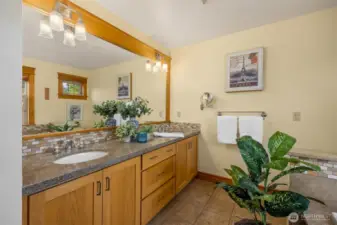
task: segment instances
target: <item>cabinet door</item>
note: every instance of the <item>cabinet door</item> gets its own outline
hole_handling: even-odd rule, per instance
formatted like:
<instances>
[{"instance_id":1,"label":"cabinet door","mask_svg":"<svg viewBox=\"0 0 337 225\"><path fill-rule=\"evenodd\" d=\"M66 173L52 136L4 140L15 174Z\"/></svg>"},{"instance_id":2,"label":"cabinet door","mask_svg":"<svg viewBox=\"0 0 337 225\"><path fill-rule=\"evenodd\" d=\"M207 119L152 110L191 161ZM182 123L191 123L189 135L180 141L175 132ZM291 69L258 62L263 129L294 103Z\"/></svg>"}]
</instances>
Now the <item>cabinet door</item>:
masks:
<instances>
[{"instance_id":1,"label":"cabinet door","mask_svg":"<svg viewBox=\"0 0 337 225\"><path fill-rule=\"evenodd\" d=\"M132 159L103 170L103 189L104 187L103 194L104 198L103 205L103 225L140 225L140 210L141 198L140 194L141 188L141 182L140 175L141 177L140 157Z\"/></svg>"},{"instance_id":2,"label":"cabinet door","mask_svg":"<svg viewBox=\"0 0 337 225\"><path fill-rule=\"evenodd\" d=\"M29 197L29 224L34 225L101 225L102 221L102 172L99 172L89 175L67 183L34 195Z\"/></svg>"},{"instance_id":3,"label":"cabinet door","mask_svg":"<svg viewBox=\"0 0 337 225\"><path fill-rule=\"evenodd\" d=\"M176 154L176 193L178 193L186 186L187 182L187 145L185 140L177 143Z\"/></svg>"},{"instance_id":4,"label":"cabinet door","mask_svg":"<svg viewBox=\"0 0 337 225\"><path fill-rule=\"evenodd\" d=\"M187 146L187 178L188 182L192 180L197 174L198 165L197 148L197 137L193 137L190 139L188 139Z\"/></svg>"}]
</instances>

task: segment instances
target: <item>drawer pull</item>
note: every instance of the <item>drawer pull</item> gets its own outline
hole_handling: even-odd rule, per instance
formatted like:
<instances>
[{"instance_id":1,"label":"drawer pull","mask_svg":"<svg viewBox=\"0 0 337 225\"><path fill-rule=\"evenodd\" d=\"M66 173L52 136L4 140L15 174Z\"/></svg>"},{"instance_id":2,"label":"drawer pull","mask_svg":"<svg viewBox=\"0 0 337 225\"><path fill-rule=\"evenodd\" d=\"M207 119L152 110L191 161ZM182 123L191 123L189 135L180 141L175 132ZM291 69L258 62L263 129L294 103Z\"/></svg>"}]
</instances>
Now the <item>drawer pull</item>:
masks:
<instances>
[{"instance_id":1,"label":"drawer pull","mask_svg":"<svg viewBox=\"0 0 337 225\"><path fill-rule=\"evenodd\" d=\"M164 172L159 173L157 176L160 177L165 174L165 170Z\"/></svg>"},{"instance_id":2,"label":"drawer pull","mask_svg":"<svg viewBox=\"0 0 337 225\"><path fill-rule=\"evenodd\" d=\"M106 177L106 187L105 191L109 191L110 189L110 178L108 177Z\"/></svg>"},{"instance_id":3,"label":"drawer pull","mask_svg":"<svg viewBox=\"0 0 337 225\"><path fill-rule=\"evenodd\" d=\"M159 197L157 202L160 203L165 197L166 196L161 196Z\"/></svg>"},{"instance_id":4,"label":"drawer pull","mask_svg":"<svg viewBox=\"0 0 337 225\"><path fill-rule=\"evenodd\" d=\"M174 149L170 149L165 152L172 152L173 150Z\"/></svg>"},{"instance_id":5,"label":"drawer pull","mask_svg":"<svg viewBox=\"0 0 337 225\"><path fill-rule=\"evenodd\" d=\"M101 195L101 190L102 186L100 181L97 181L97 191L96 195L99 196Z\"/></svg>"},{"instance_id":6,"label":"drawer pull","mask_svg":"<svg viewBox=\"0 0 337 225\"><path fill-rule=\"evenodd\" d=\"M148 159L153 160L159 157L157 156L153 156Z\"/></svg>"}]
</instances>

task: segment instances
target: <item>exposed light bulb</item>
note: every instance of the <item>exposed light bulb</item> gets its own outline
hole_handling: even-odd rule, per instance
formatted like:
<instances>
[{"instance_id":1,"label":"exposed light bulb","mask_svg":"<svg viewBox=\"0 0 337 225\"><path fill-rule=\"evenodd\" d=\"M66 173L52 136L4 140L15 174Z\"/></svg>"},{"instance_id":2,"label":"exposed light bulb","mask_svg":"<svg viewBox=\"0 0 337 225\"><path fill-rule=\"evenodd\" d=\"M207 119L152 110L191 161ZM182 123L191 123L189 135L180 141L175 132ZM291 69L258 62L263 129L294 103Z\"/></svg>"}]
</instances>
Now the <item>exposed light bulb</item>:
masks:
<instances>
[{"instance_id":1,"label":"exposed light bulb","mask_svg":"<svg viewBox=\"0 0 337 225\"><path fill-rule=\"evenodd\" d=\"M82 20L83 19L79 19L76 25L75 26L75 36L77 40L81 41L85 41L86 39L86 29Z\"/></svg>"},{"instance_id":2,"label":"exposed light bulb","mask_svg":"<svg viewBox=\"0 0 337 225\"><path fill-rule=\"evenodd\" d=\"M51 28L56 31L61 32L59 31L64 31L64 26L63 17L60 13L55 10L53 11L52 11L49 17L50 23Z\"/></svg>"},{"instance_id":3,"label":"exposed light bulb","mask_svg":"<svg viewBox=\"0 0 337 225\"><path fill-rule=\"evenodd\" d=\"M145 67L147 72L151 72L152 70L152 65L150 60L147 60L146 63Z\"/></svg>"},{"instance_id":4,"label":"exposed light bulb","mask_svg":"<svg viewBox=\"0 0 337 225\"><path fill-rule=\"evenodd\" d=\"M167 73L168 71L168 64L164 63L162 67L162 71Z\"/></svg>"},{"instance_id":5,"label":"exposed light bulb","mask_svg":"<svg viewBox=\"0 0 337 225\"><path fill-rule=\"evenodd\" d=\"M73 32L70 28L67 28L64 32L64 39L63 44L68 46L75 47L76 45L75 40L75 36Z\"/></svg>"},{"instance_id":6,"label":"exposed light bulb","mask_svg":"<svg viewBox=\"0 0 337 225\"><path fill-rule=\"evenodd\" d=\"M40 23L40 31L38 36L43 37L48 39L52 39L53 37L52 29L51 28L48 21L46 20L41 20Z\"/></svg>"}]
</instances>

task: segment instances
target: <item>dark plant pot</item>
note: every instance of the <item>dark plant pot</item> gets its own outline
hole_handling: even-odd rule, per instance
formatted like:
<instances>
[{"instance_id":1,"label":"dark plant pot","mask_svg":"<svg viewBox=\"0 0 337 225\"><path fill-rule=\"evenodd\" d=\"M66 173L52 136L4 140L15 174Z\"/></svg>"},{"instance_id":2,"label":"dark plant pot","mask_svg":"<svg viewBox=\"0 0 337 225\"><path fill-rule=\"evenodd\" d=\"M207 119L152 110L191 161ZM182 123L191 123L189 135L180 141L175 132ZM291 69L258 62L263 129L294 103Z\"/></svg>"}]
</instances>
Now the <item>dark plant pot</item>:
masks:
<instances>
[{"instance_id":1,"label":"dark plant pot","mask_svg":"<svg viewBox=\"0 0 337 225\"><path fill-rule=\"evenodd\" d=\"M109 118L105 121L105 125L109 127L117 126L116 125L116 118L115 120L112 116L111 118Z\"/></svg>"},{"instance_id":2,"label":"dark plant pot","mask_svg":"<svg viewBox=\"0 0 337 225\"><path fill-rule=\"evenodd\" d=\"M137 118L130 118L129 122L135 126L137 130L139 127L139 122L135 119Z\"/></svg>"},{"instance_id":3,"label":"dark plant pot","mask_svg":"<svg viewBox=\"0 0 337 225\"><path fill-rule=\"evenodd\" d=\"M235 222L235 225L258 225L255 220L247 219L243 219L237 222ZM263 225L262 221L261 223L260 221L259 225ZM268 225L271 225L269 222Z\"/></svg>"}]
</instances>

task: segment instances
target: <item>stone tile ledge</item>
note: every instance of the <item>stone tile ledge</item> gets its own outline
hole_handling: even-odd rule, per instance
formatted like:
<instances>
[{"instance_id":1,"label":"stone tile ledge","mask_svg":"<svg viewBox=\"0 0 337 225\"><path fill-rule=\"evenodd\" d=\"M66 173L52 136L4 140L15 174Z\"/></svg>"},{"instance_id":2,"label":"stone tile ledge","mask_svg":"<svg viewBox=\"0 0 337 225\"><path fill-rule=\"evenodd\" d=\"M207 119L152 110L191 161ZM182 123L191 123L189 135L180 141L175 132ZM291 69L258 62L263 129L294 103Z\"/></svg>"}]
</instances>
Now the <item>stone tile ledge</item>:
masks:
<instances>
[{"instance_id":1,"label":"stone tile ledge","mask_svg":"<svg viewBox=\"0 0 337 225\"><path fill-rule=\"evenodd\" d=\"M322 160L335 161L337 164L337 153L332 153L316 152L304 149L294 149L288 154L291 156L303 157L313 159L318 159Z\"/></svg>"},{"instance_id":2,"label":"stone tile ledge","mask_svg":"<svg viewBox=\"0 0 337 225\"><path fill-rule=\"evenodd\" d=\"M23 185L22 192L23 196L31 195L70 181L103 169L122 162L142 155L168 145L173 144L187 138L200 134L200 130L192 130L188 131L185 131L185 138L157 138L144 144L136 143L123 143L117 140L111 140L106 142L94 144L84 149L75 149L68 152L56 155L52 153L42 153L23 157ZM87 151L103 151L108 153L108 155L102 158L82 163L65 165L59 165L52 163L57 159L65 156Z\"/></svg>"}]
</instances>

